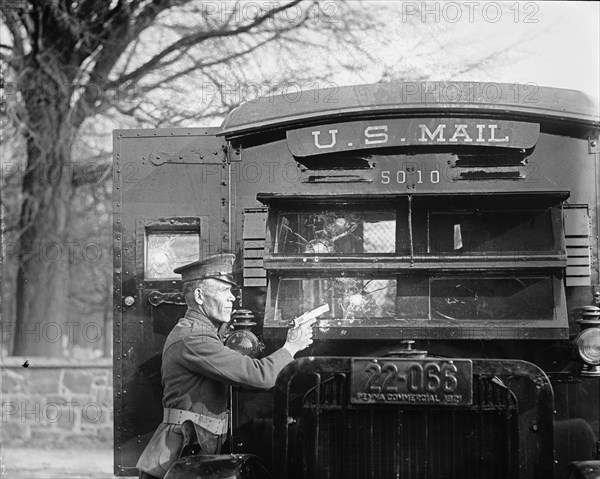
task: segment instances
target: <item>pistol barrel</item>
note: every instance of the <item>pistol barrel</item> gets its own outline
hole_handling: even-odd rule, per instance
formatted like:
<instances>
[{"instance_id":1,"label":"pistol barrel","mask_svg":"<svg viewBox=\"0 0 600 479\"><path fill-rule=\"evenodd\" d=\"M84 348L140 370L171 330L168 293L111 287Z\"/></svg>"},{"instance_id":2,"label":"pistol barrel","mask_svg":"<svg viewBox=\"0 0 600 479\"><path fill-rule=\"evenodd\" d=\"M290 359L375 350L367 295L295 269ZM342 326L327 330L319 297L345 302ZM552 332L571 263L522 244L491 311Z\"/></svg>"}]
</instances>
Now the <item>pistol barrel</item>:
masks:
<instances>
[{"instance_id":1,"label":"pistol barrel","mask_svg":"<svg viewBox=\"0 0 600 479\"><path fill-rule=\"evenodd\" d=\"M294 327L301 325L329 311L330 309L328 304L326 303L310 311L304 313L298 317L293 320Z\"/></svg>"}]
</instances>

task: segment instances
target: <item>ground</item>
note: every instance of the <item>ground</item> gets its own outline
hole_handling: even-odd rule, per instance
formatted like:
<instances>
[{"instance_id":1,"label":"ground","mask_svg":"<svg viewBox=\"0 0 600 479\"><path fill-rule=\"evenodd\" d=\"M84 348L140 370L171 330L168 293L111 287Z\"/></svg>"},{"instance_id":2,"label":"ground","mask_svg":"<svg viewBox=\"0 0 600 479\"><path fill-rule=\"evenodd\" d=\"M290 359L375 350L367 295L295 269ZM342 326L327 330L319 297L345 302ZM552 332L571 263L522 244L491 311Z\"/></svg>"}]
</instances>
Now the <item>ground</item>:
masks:
<instances>
[{"instance_id":1,"label":"ground","mask_svg":"<svg viewBox=\"0 0 600 479\"><path fill-rule=\"evenodd\" d=\"M4 442L0 455L0 479L113 479L113 449L108 447L98 448L72 449L12 448Z\"/></svg>"}]
</instances>

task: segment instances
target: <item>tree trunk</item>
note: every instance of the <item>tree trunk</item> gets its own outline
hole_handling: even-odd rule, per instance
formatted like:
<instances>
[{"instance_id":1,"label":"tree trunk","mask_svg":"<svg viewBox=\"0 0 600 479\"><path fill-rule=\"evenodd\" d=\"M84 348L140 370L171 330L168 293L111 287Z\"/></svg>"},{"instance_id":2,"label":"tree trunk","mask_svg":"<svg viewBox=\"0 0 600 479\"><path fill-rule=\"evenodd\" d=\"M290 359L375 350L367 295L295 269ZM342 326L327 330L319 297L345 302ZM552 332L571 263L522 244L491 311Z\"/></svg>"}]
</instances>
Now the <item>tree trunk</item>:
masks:
<instances>
[{"instance_id":1,"label":"tree trunk","mask_svg":"<svg viewBox=\"0 0 600 479\"><path fill-rule=\"evenodd\" d=\"M69 333L65 323L67 319L69 283L69 256L76 253L76 245L65 243L67 227L69 198L71 194L70 181L61 176L55 184L40 185L46 181L33 180L27 189L43 187L47 189L48 201L38 211L32 223L25 230L21 237L20 261L17 279L17 309L15 346L13 354L23 356L62 356L62 336Z\"/></svg>"},{"instance_id":2,"label":"tree trunk","mask_svg":"<svg viewBox=\"0 0 600 479\"><path fill-rule=\"evenodd\" d=\"M62 336L81 329L65 323L68 317L69 263L71 257L81 252L84 246L66 242L68 222L69 205L73 192L71 180L72 172L71 151L72 141L75 132L68 119L69 103L68 93L58 81L47 74L44 69L32 69L27 83L21 90L26 108L27 169L23 179L23 200L20 223L21 231L17 280L17 292L16 333L13 355L62 357Z\"/></svg>"}]
</instances>

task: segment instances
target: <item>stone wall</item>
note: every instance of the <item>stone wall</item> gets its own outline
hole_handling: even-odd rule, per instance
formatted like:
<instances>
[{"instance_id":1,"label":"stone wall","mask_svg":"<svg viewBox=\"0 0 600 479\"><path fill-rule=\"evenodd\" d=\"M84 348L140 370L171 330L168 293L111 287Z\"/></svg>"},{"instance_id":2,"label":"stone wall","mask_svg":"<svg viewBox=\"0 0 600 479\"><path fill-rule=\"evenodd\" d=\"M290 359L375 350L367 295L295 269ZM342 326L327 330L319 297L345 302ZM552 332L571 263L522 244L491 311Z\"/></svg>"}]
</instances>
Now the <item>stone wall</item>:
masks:
<instances>
[{"instance_id":1,"label":"stone wall","mask_svg":"<svg viewBox=\"0 0 600 479\"><path fill-rule=\"evenodd\" d=\"M29 358L28 367L23 367L24 358L11 357L0 360L2 384L0 430L0 438L4 444L15 446L24 445L44 447L60 447L64 444L94 445L112 447L113 435L113 408L112 363L111 359L99 359L80 364L58 359L38 358Z\"/></svg>"}]
</instances>

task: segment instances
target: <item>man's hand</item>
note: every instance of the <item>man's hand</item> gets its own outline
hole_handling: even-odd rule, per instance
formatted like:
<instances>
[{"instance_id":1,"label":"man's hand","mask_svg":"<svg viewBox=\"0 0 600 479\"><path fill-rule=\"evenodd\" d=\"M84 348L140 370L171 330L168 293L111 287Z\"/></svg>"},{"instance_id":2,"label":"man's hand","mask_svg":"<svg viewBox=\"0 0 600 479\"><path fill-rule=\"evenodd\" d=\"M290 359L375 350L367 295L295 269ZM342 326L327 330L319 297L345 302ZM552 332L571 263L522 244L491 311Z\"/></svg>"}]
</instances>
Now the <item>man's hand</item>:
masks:
<instances>
[{"instance_id":1,"label":"man's hand","mask_svg":"<svg viewBox=\"0 0 600 479\"><path fill-rule=\"evenodd\" d=\"M287 349L291 354L293 356L300 351L312 344L313 331L312 326L316 322L316 318L312 319L288 330L286 342L283 347Z\"/></svg>"}]
</instances>

